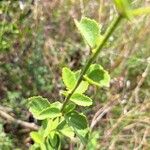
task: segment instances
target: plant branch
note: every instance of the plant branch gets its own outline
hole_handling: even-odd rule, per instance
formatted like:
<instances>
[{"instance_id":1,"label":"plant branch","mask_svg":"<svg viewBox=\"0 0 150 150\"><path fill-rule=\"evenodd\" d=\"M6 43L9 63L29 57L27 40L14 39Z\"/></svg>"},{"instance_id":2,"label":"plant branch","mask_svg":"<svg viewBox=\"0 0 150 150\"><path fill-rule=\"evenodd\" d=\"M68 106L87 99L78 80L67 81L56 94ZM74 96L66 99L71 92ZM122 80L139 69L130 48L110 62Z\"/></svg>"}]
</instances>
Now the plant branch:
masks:
<instances>
[{"instance_id":1,"label":"plant branch","mask_svg":"<svg viewBox=\"0 0 150 150\"><path fill-rule=\"evenodd\" d=\"M61 111L63 111L65 107L69 101L71 97L80 84L83 79L83 77L88 69L89 69L90 66L96 58L105 44L111 35L118 25L122 18L122 16L117 16L110 25L106 31L102 40L98 47L96 48L96 52L91 55L87 61L87 62L83 68L77 82L75 86L67 96L65 99L65 100L62 107Z\"/></svg>"},{"instance_id":2,"label":"plant branch","mask_svg":"<svg viewBox=\"0 0 150 150\"><path fill-rule=\"evenodd\" d=\"M21 127L29 128L31 130L38 130L39 128L36 124L27 122L17 119L13 118L13 117L2 110L0 110L0 117L1 117L6 120L10 123L14 123L23 126Z\"/></svg>"}]
</instances>

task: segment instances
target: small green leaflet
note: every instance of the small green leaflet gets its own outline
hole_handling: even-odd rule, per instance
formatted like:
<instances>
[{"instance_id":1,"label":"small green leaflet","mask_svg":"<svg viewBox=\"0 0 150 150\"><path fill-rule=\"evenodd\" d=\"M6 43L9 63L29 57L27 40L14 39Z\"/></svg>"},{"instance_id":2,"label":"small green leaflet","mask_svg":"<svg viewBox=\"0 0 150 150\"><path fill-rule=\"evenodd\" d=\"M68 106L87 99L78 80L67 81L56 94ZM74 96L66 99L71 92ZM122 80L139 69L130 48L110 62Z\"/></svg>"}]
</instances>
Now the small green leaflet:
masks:
<instances>
[{"instance_id":1,"label":"small green leaflet","mask_svg":"<svg viewBox=\"0 0 150 150\"><path fill-rule=\"evenodd\" d=\"M30 133L31 138L35 141L33 142L39 143L37 144L41 144L43 141L43 139L40 133L35 131L34 131Z\"/></svg>"},{"instance_id":2,"label":"small green leaflet","mask_svg":"<svg viewBox=\"0 0 150 150\"><path fill-rule=\"evenodd\" d=\"M51 103L51 107L56 108L58 108L60 110L62 106L62 102L61 104L59 101L55 101L57 102Z\"/></svg>"},{"instance_id":3,"label":"small green leaflet","mask_svg":"<svg viewBox=\"0 0 150 150\"><path fill-rule=\"evenodd\" d=\"M38 112L36 113L40 112L46 108L48 108L50 105L50 103L47 99L40 96L34 96L28 99L29 100L29 104L28 102L30 109L31 112L36 112L34 113Z\"/></svg>"},{"instance_id":4,"label":"small green leaflet","mask_svg":"<svg viewBox=\"0 0 150 150\"><path fill-rule=\"evenodd\" d=\"M86 145L88 142L89 136L88 132L89 134L89 132L88 128L87 128L83 130L75 129L74 130L75 133L82 143L82 144Z\"/></svg>"},{"instance_id":5,"label":"small green leaflet","mask_svg":"<svg viewBox=\"0 0 150 150\"><path fill-rule=\"evenodd\" d=\"M72 90L74 88L77 82L78 76L75 74L77 73L75 73L68 68L66 67L65 66L62 70L62 78L65 85L68 91L69 89L69 91ZM75 93L84 93L88 88L88 84L89 86L88 82L84 81L83 80L77 89L76 89Z\"/></svg>"},{"instance_id":6,"label":"small green leaflet","mask_svg":"<svg viewBox=\"0 0 150 150\"><path fill-rule=\"evenodd\" d=\"M84 95L79 93L75 93L71 96L70 100L76 104L82 106L88 106L92 105L92 99L87 96Z\"/></svg>"},{"instance_id":7,"label":"small green leaflet","mask_svg":"<svg viewBox=\"0 0 150 150\"><path fill-rule=\"evenodd\" d=\"M85 115L79 113L75 111L72 112L66 115L66 120L69 125L76 129L83 130L81 129L86 129L88 127L88 123Z\"/></svg>"},{"instance_id":8,"label":"small green leaflet","mask_svg":"<svg viewBox=\"0 0 150 150\"><path fill-rule=\"evenodd\" d=\"M75 91L75 93L81 93L81 94L85 92L88 88L89 84L87 81L82 81L78 87Z\"/></svg>"},{"instance_id":9,"label":"small green leaflet","mask_svg":"<svg viewBox=\"0 0 150 150\"><path fill-rule=\"evenodd\" d=\"M60 138L58 134L56 133L55 132L53 136L51 136L51 133L46 139L46 147L48 147L44 150L52 150L61 149L59 148L60 146Z\"/></svg>"},{"instance_id":10,"label":"small green leaflet","mask_svg":"<svg viewBox=\"0 0 150 150\"><path fill-rule=\"evenodd\" d=\"M46 150L46 147L44 143L43 131L41 128L38 132L34 131L30 133L30 135L33 140L36 144L39 144L40 148L40 149L45 150ZM38 147L38 145L35 145L34 143L34 145ZM32 148L33 148L33 147L32 146Z\"/></svg>"},{"instance_id":11,"label":"small green leaflet","mask_svg":"<svg viewBox=\"0 0 150 150\"><path fill-rule=\"evenodd\" d=\"M54 132L58 125L59 121L59 120L57 117L55 120L51 119L49 119L46 127L44 131L44 136L43 134L44 138L48 136L48 135L52 132L56 133Z\"/></svg>"},{"instance_id":12,"label":"small green leaflet","mask_svg":"<svg viewBox=\"0 0 150 150\"><path fill-rule=\"evenodd\" d=\"M30 106L29 110L34 116L35 118L39 120L43 120L47 118L54 118L61 115L60 110L58 107L58 106L53 105L56 103L50 104L50 103L47 99L40 96L35 96L30 98L29 99L29 108Z\"/></svg>"},{"instance_id":13,"label":"small green leaflet","mask_svg":"<svg viewBox=\"0 0 150 150\"><path fill-rule=\"evenodd\" d=\"M54 107L50 107L52 106L48 107L49 108L45 109L38 114L37 116L37 113L35 117L40 120L43 120L49 118L55 118L59 116L61 116L60 110L58 108Z\"/></svg>"},{"instance_id":14,"label":"small green leaflet","mask_svg":"<svg viewBox=\"0 0 150 150\"><path fill-rule=\"evenodd\" d=\"M62 77L63 81L67 88L69 90L73 89L76 83L76 79L75 75L69 68L65 67L62 69Z\"/></svg>"},{"instance_id":15,"label":"small green leaflet","mask_svg":"<svg viewBox=\"0 0 150 150\"><path fill-rule=\"evenodd\" d=\"M70 139L74 138L74 134L75 136L73 129L70 127L66 125L61 131L60 129L61 134L63 134L65 136L70 138Z\"/></svg>"},{"instance_id":16,"label":"small green leaflet","mask_svg":"<svg viewBox=\"0 0 150 150\"><path fill-rule=\"evenodd\" d=\"M141 15L150 14L150 7L146 7L144 8L140 8L132 10L131 13L134 15L132 16L137 16Z\"/></svg>"},{"instance_id":17,"label":"small green leaflet","mask_svg":"<svg viewBox=\"0 0 150 150\"><path fill-rule=\"evenodd\" d=\"M66 114L71 112L72 111L76 108L76 105L73 103L68 103L70 104L66 105L66 107L65 107L63 112Z\"/></svg>"},{"instance_id":18,"label":"small green leaflet","mask_svg":"<svg viewBox=\"0 0 150 150\"><path fill-rule=\"evenodd\" d=\"M83 17L79 23L76 19L75 22L75 23L79 31L83 37L86 42L92 49L97 47L102 39L102 35L100 35L101 30L100 26L95 20L87 18L88 17L84 17L84 19Z\"/></svg>"},{"instance_id":19,"label":"small green leaflet","mask_svg":"<svg viewBox=\"0 0 150 150\"><path fill-rule=\"evenodd\" d=\"M57 129L61 134L65 136L70 138L71 140L74 136L74 132L72 127L70 126L68 126L68 125L64 119L63 117L63 119L58 126Z\"/></svg>"},{"instance_id":20,"label":"small green leaflet","mask_svg":"<svg viewBox=\"0 0 150 150\"><path fill-rule=\"evenodd\" d=\"M101 65L96 64L92 64L88 70L85 76L83 77L91 84L96 85L100 87L105 87L103 86L108 87L109 87L110 81L110 77L107 71L105 70L104 69Z\"/></svg>"},{"instance_id":21,"label":"small green leaflet","mask_svg":"<svg viewBox=\"0 0 150 150\"><path fill-rule=\"evenodd\" d=\"M34 143L34 144L30 146L30 150L33 150L40 149L40 145L38 143Z\"/></svg>"}]
</instances>

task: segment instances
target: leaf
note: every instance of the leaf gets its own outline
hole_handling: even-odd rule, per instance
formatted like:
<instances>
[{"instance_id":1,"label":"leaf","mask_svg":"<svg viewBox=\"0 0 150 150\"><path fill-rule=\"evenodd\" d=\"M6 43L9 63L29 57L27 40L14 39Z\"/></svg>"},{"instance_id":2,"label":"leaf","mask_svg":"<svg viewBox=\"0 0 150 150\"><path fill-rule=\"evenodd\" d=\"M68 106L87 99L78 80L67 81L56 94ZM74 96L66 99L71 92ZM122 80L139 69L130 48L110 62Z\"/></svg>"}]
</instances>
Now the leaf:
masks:
<instances>
[{"instance_id":1,"label":"leaf","mask_svg":"<svg viewBox=\"0 0 150 150\"><path fill-rule=\"evenodd\" d=\"M82 143L84 145L86 145L88 143L89 133L88 135L89 131L86 129L82 130L76 129L74 129L75 133Z\"/></svg>"},{"instance_id":2,"label":"leaf","mask_svg":"<svg viewBox=\"0 0 150 150\"><path fill-rule=\"evenodd\" d=\"M110 81L110 77L107 71L103 69L104 68L100 65L96 64L92 64L88 70L85 76L84 77L88 82L94 85L101 87L106 86L104 87L109 87Z\"/></svg>"},{"instance_id":3,"label":"leaf","mask_svg":"<svg viewBox=\"0 0 150 150\"><path fill-rule=\"evenodd\" d=\"M75 22L75 23L78 29L83 37L87 43L91 48L94 48L99 45L100 42L102 38L101 34L100 36L101 29L98 23L94 20L84 17L84 19L83 17L79 23L76 19Z\"/></svg>"},{"instance_id":4,"label":"leaf","mask_svg":"<svg viewBox=\"0 0 150 150\"><path fill-rule=\"evenodd\" d=\"M66 115L66 120L68 124L74 128L81 129L79 130L83 129L86 129L88 127L88 123L85 115L81 114L77 113L79 112L73 111L75 112L72 112Z\"/></svg>"},{"instance_id":5,"label":"leaf","mask_svg":"<svg viewBox=\"0 0 150 150\"><path fill-rule=\"evenodd\" d=\"M87 96L84 95L79 93L75 93L71 96L70 100L76 104L82 106L88 106L92 105L92 99Z\"/></svg>"},{"instance_id":6,"label":"leaf","mask_svg":"<svg viewBox=\"0 0 150 150\"><path fill-rule=\"evenodd\" d=\"M43 139L41 135L37 132L34 131L30 133L30 135L34 142L39 143L37 144L41 144L43 141Z\"/></svg>"},{"instance_id":7,"label":"leaf","mask_svg":"<svg viewBox=\"0 0 150 150\"><path fill-rule=\"evenodd\" d=\"M31 138L35 141L34 142L39 144L40 145L40 149L45 150L46 150L46 148L44 142L43 133L44 133L42 128L39 128L41 129L37 132L34 131L30 133Z\"/></svg>"},{"instance_id":8,"label":"leaf","mask_svg":"<svg viewBox=\"0 0 150 150\"><path fill-rule=\"evenodd\" d=\"M77 82L78 78L80 74L77 75L77 74L72 71L68 68L65 67L64 69L63 67L62 74L63 81L67 88L68 91L69 89L69 91L73 89L75 86ZM82 81L81 83L75 91L75 93L83 93L88 89L88 85L89 85L87 81ZM64 95L66 95L69 93L63 92Z\"/></svg>"},{"instance_id":9,"label":"leaf","mask_svg":"<svg viewBox=\"0 0 150 150\"><path fill-rule=\"evenodd\" d=\"M54 103L52 104L50 104L48 100L45 98L40 97L42 96L35 96L30 98L29 99L29 108L30 106L29 110L34 116L36 119L43 120L49 118L54 118L61 115L60 110L58 107L58 104L59 102L54 105Z\"/></svg>"},{"instance_id":10,"label":"leaf","mask_svg":"<svg viewBox=\"0 0 150 150\"><path fill-rule=\"evenodd\" d=\"M60 133L67 137L72 138L74 137L74 132L72 127L68 126L68 125L64 119L58 126L57 128Z\"/></svg>"},{"instance_id":11,"label":"leaf","mask_svg":"<svg viewBox=\"0 0 150 150\"><path fill-rule=\"evenodd\" d=\"M38 114L42 111L50 106L50 103L47 99L40 96L36 96L32 97L27 100L29 100L29 104L28 102L30 108L29 109L30 112L36 114Z\"/></svg>"},{"instance_id":12,"label":"leaf","mask_svg":"<svg viewBox=\"0 0 150 150\"><path fill-rule=\"evenodd\" d=\"M75 91L75 93L80 93L81 94L85 92L88 88L89 84L87 81L82 81L78 87Z\"/></svg>"},{"instance_id":13,"label":"leaf","mask_svg":"<svg viewBox=\"0 0 150 150\"><path fill-rule=\"evenodd\" d=\"M66 125L66 121L64 117L61 117L61 121L60 121L58 126L57 127L58 130L62 130L65 126Z\"/></svg>"},{"instance_id":14,"label":"leaf","mask_svg":"<svg viewBox=\"0 0 150 150\"><path fill-rule=\"evenodd\" d=\"M45 143L41 143L40 145L40 149L43 150L47 150Z\"/></svg>"},{"instance_id":15,"label":"leaf","mask_svg":"<svg viewBox=\"0 0 150 150\"><path fill-rule=\"evenodd\" d=\"M85 92L87 90L89 85L87 81L82 81L78 87L75 91L75 93L81 93L81 94ZM81 71L82 70L79 70L75 72L76 80L79 78Z\"/></svg>"},{"instance_id":16,"label":"leaf","mask_svg":"<svg viewBox=\"0 0 150 150\"><path fill-rule=\"evenodd\" d=\"M66 114L74 110L76 106L75 104L71 103L69 104L65 107L63 112Z\"/></svg>"},{"instance_id":17,"label":"leaf","mask_svg":"<svg viewBox=\"0 0 150 150\"><path fill-rule=\"evenodd\" d=\"M60 110L58 108L52 107L48 107L50 108L45 109L42 111L37 115L36 116L37 119L40 120L46 119L49 118L55 118L61 115Z\"/></svg>"},{"instance_id":18,"label":"leaf","mask_svg":"<svg viewBox=\"0 0 150 150\"><path fill-rule=\"evenodd\" d=\"M34 144L30 146L30 150L36 150L40 149L40 145L36 143L34 143Z\"/></svg>"},{"instance_id":19,"label":"leaf","mask_svg":"<svg viewBox=\"0 0 150 150\"><path fill-rule=\"evenodd\" d=\"M50 119L47 124L47 126L45 130L44 131L44 138L48 136L50 133L56 129L59 123L59 119L57 118L54 120Z\"/></svg>"},{"instance_id":20,"label":"leaf","mask_svg":"<svg viewBox=\"0 0 150 150\"><path fill-rule=\"evenodd\" d=\"M74 133L73 129L71 127L67 126L66 126L60 131L62 135L63 134L65 136L70 138L71 140L73 138L75 134Z\"/></svg>"},{"instance_id":21,"label":"leaf","mask_svg":"<svg viewBox=\"0 0 150 150\"><path fill-rule=\"evenodd\" d=\"M54 150L54 148L52 147L50 142L48 138L45 140L45 142L46 150Z\"/></svg>"},{"instance_id":22,"label":"leaf","mask_svg":"<svg viewBox=\"0 0 150 150\"><path fill-rule=\"evenodd\" d=\"M64 83L68 90L72 90L74 87L76 83L76 79L75 75L69 68L65 67L62 69L62 78Z\"/></svg>"},{"instance_id":23,"label":"leaf","mask_svg":"<svg viewBox=\"0 0 150 150\"><path fill-rule=\"evenodd\" d=\"M144 8L140 8L132 10L131 13L134 15L132 16L137 16L141 15L150 14L150 7L146 7Z\"/></svg>"},{"instance_id":24,"label":"leaf","mask_svg":"<svg viewBox=\"0 0 150 150\"><path fill-rule=\"evenodd\" d=\"M60 145L60 138L58 134L54 134L53 138L50 134L48 138L47 138L49 141L49 143L51 147L55 150L56 148L57 150Z\"/></svg>"},{"instance_id":25,"label":"leaf","mask_svg":"<svg viewBox=\"0 0 150 150\"><path fill-rule=\"evenodd\" d=\"M60 110L62 106L62 102L61 104L59 101L55 101L57 102L51 103L51 107L54 107L59 109Z\"/></svg>"},{"instance_id":26,"label":"leaf","mask_svg":"<svg viewBox=\"0 0 150 150\"><path fill-rule=\"evenodd\" d=\"M121 16L128 18L129 20L132 16L132 14L130 10L133 10L131 8L131 4L130 0L114 0L115 5L120 15L123 15Z\"/></svg>"},{"instance_id":27,"label":"leaf","mask_svg":"<svg viewBox=\"0 0 150 150\"><path fill-rule=\"evenodd\" d=\"M87 81L82 81L78 87L75 91L75 93L81 93L81 94L85 92L88 88L89 84ZM80 70L75 72L76 80L79 78L81 70L80 72Z\"/></svg>"}]
</instances>

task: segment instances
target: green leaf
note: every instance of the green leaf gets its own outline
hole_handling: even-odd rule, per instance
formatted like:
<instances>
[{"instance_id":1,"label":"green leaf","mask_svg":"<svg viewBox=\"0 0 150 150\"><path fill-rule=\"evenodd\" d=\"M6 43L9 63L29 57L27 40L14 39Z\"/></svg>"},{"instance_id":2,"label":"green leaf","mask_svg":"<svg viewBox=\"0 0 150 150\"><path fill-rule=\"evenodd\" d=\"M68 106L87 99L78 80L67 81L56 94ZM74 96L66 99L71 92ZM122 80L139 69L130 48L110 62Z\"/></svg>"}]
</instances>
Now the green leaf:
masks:
<instances>
[{"instance_id":1,"label":"green leaf","mask_svg":"<svg viewBox=\"0 0 150 150\"><path fill-rule=\"evenodd\" d=\"M46 150L54 150L54 148L52 147L50 142L48 138L45 140L45 142Z\"/></svg>"},{"instance_id":2,"label":"green leaf","mask_svg":"<svg viewBox=\"0 0 150 150\"><path fill-rule=\"evenodd\" d=\"M60 131L62 135L63 134L65 136L70 138L71 140L73 138L75 134L74 133L73 129L71 127L67 126L66 126Z\"/></svg>"},{"instance_id":3,"label":"green leaf","mask_svg":"<svg viewBox=\"0 0 150 150\"><path fill-rule=\"evenodd\" d=\"M88 142L89 134L87 133L89 133L88 129L81 130L77 129L74 129L75 133L82 143L84 145L86 145Z\"/></svg>"},{"instance_id":4,"label":"green leaf","mask_svg":"<svg viewBox=\"0 0 150 150\"><path fill-rule=\"evenodd\" d=\"M91 48L94 48L99 45L100 41L101 41L102 37L100 34L101 30L100 25L94 20L84 17L84 19L83 17L79 23L76 19L75 22L75 23L77 27L84 39Z\"/></svg>"},{"instance_id":5,"label":"green leaf","mask_svg":"<svg viewBox=\"0 0 150 150\"><path fill-rule=\"evenodd\" d=\"M47 150L45 143L41 143L40 145L40 149L43 150Z\"/></svg>"},{"instance_id":6,"label":"green leaf","mask_svg":"<svg viewBox=\"0 0 150 150\"><path fill-rule=\"evenodd\" d=\"M75 91L75 93L81 93L81 94L85 92L88 88L89 85L87 81L82 81L78 87ZM81 71L82 70L79 70L75 72L76 79L76 83L78 78L79 78Z\"/></svg>"},{"instance_id":7,"label":"green leaf","mask_svg":"<svg viewBox=\"0 0 150 150\"><path fill-rule=\"evenodd\" d=\"M88 88L89 84L87 81L82 81L78 87L75 91L75 93L81 93L81 94L85 92Z\"/></svg>"},{"instance_id":8,"label":"green leaf","mask_svg":"<svg viewBox=\"0 0 150 150\"><path fill-rule=\"evenodd\" d=\"M53 149L54 150L59 149L60 145L60 138L58 134L54 134L54 135L52 138L50 134L46 140L47 144L46 142L47 146L49 144Z\"/></svg>"},{"instance_id":9,"label":"green leaf","mask_svg":"<svg viewBox=\"0 0 150 150\"><path fill-rule=\"evenodd\" d=\"M30 108L29 111L34 113L38 113L37 114L41 112L43 110L49 107L50 105L50 103L47 99L40 96L36 96L32 97L27 100L29 100L29 104L28 102Z\"/></svg>"},{"instance_id":10,"label":"green leaf","mask_svg":"<svg viewBox=\"0 0 150 150\"><path fill-rule=\"evenodd\" d=\"M65 67L64 69L63 67L62 74L63 81L67 88L68 91L69 89L69 91L73 89L75 86L77 82L77 80L79 76L79 73L78 75L72 71L68 68ZM84 93L88 88L88 84L89 86L88 82L84 81L81 82L81 83L75 91L75 93ZM66 95L68 94L66 93L62 93Z\"/></svg>"},{"instance_id":11,"label":"green leaf","mask_svg":"<svg viewBox=\"0 0 150 150\"><path fill-rule=\"evenodd\" d=\"M69 104L65 107L63 112L66 114L74 110L76 106L75 104L71 103Z\"/></svg>"},{"instance_id":12,"label":"green leaf","mask_svg":"<svg viewBox=\"0 0 150 150\"><path fill-rule=\"evenodd\" d=\"M59 124L57 128L59 132L63 135L67 137L72 138L74 137L74 132L72 127L68 126L68 125L64 119L63 122L62 120L60 124Z\"/></svg>"},{"instance_id":13,"label":"green leaf","mask_svg":"<svg viewBox=\"0 0 150 150\"><path fill-rule=\"evenodd\" d=\"M58 104L59 102L55 104L56 103L50 104L49 101L45 98L40 97L42 96L36 96L29 98L29 108L30 106L29 110L34 116L36 119L43 120L49 118L53 118L57 117L61 115L59 106Z\"/></svg>"},{"instance_id":14,"label":"green leaf","mask_svg":"<svg viewBox=\"0 0 150 150\"><path fill-rule=\"evenodd\" d=\"M30 135L34 142L39 143L37 144L41 144L43 141L43 139L41 135L37 132L34 131L30 133Z\"/></svg>"},{"instance_id":15,"label":"green leaf","mask_svg":"<svg viewBox=\"0 0 150 150\"><path fill-rule=\"evenodd\" d=\"M118 13L124 17L128 18L129 20L132 16L132 14L130 10L131 10L131 4L130 0L114 0L115 5L118 11Z\"/></svg>"},{"instance_id":16,"label":"green leaf","mask_svg":"<svg viewBox=\"0 0 150 150\"><path fill-rule=\"evenodd\" d=\"M66 121L64 117L61 117L61 119L59 125L57 126L57 130L62 130L66 125Z\"/></svg>"},{"instance_id":17,"label":"green leaf","mask_svg":"<svg viewBox=\"0 0 150 150\"><path fill-rule=\"evenodd\" d=\"M58 108L60 110L62 106L62 102L61 104L59 101L55 101L57 102L51 103L51 107Z\"/></svg>"},{"instance_id":18,"label":"green leaf","mask_svg":"<svg viewBox=\"0 0 150 150\"><path fill-rule=\"evenodd\" d=\"M104 87L109 87L110 81L110 77L107 71L103 69L104 68L100 65L96 64L92 64L88 70L85 76L83 77L91 84L96 85L100 87L106 86Z\"/></svg>"},{"instance_id":19,"label":"green leaf","mask_svg":"<svg viewBox=\"0 0 150 150\"><path fill-rule=\"evenodd\" d=\"M57 118L54 120L50 119L47 124L47 126L45 130L44 131L44 138L48 136L50 133L56 129L59 123L59 119Z\"/></svg>"},{"instance_id":20,"label":"green leaf","mask_svg":"<svg viewBox=\"0 0 150 150\"><path fill-rule=\"evenodd\" d=\"M88 123L85 115L81 114L77 113L79 112L73 111L75 112L72 112L66 115L66 120L68 124L74 128L81 129L79 130L83 129L86 129L88 127Z\"/></svg>"},{"instance_id":21,"label":"green leaf","mask_svg":"<svg viewBox=\"0 0 150 150\"><path fill-rule=\"evenodd\" d=\"M43 133L44 133L42 128L39 128L41 129L37 132L34 131L30 133L31 138L35 141L34 142L40 145L40 149L42 150L46 150L46 148L44 142Z\"/></svg>"},{"instance_id":22,"label":"green leaf","mask_svg":"<svg viewBox=\"0 0 150 150\"><path fill-rule=\"evenodd\" d=\"M55 118L61 115L60 110L58 108L52 107L48 107L50 108L45 109L38 114L34 114L37 115L35 117L39 120L41 120L49 118Z\"/></svg>"},{"instance_id":23,"label":"green leaf","mask_svg":"<svg viewBox=\"0 0 150 150\"><path fill-rule=\"evenodd\" d=\"M79 93L75 93L71 96L70 100L76 104L82 106L88 106L92 105L92 99L87 96L84 95Z\"/></svg>"},{"instance_id":24,"label":"green leaf","mask_svg":"<svg viewBox=\"0 0 150 150\"><path fill-rule=\"evenodd\" d=\"M75 75L69 68L65 67L62 69L62 78L64 83L68 90L72 90L74 87L76 83L76 79Z\"/></svg>"},{"instance_id":25,"label":"green leaf","mask_svg":"<svg viewBox=\"0 0 150 150\"><path fill-rule=\"evenodd\" d=\"M40 145L36 143L35 142L32 146L31 144L30 150L39 150L40 149Z\"/></svg>"},{"instance_id":26,"label":"green leaf","mask_svg":"<svg viewBox=\"0 0 150 150\"><path fill-rule=\"evenodd\" d=\"M144 8L140 8L132 10L131 13L134 15L132 16L136 16L143 15L150 14L150 7L146 7Z\"/></svg>"}]
</instances>

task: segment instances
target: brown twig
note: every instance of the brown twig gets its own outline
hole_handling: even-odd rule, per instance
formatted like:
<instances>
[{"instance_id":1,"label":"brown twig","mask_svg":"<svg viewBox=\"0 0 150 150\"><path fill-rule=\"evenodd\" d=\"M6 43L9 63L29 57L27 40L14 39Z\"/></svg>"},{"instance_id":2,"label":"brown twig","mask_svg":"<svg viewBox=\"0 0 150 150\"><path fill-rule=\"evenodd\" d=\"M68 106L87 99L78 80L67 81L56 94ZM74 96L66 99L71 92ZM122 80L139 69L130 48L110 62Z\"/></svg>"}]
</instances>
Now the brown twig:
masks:
<instances>
[{"instance_id":1,"label":"brown twig","mask_svg":"<svg viewBox=\"0 0 150 150\"><path fill-rule=\"evenodd\" d=\"M23 127L27 128L31 130L38 130L39 128L36 124L27 122L17 119L13 118L12 116L8 114L4 111L0 110L0 117L1 117L6 120L8 121L6 122L13 123L14 123Z\"/></svg>"},{"instance_id":2,"label":"brown twig","mask_svg":"<svg viewBox=\"0 0 150 150\"><path fill-rule=\"evenodd\" d=\"M135 97L135 101L138 102L139 102L138 97L138 95L140 88L144 82L146 77L147 77L148 74L150 69L150 56L147 60L147 66L142 74L142 76L139 82L138 83L136 88L135 89L135 93L134 91Z\"/></svg>"},{"instance_id":3,"label":"brown twig","mask_svg":"<svg viewBox=\"0 0 150 150\"><path fill-rule=\"evenodd\" d=\"M148 130L149 132L149 128L148 126L145 130L145 131L143 135L143 137L139 145L137 146L139 147L134 148L134 150L138 150L142 149L142 147L144 144L146 140L146 138L149 133Z\"/></svg>"},{"instance_id":4,"label":"brown twig","mask_svg":"<svg viewBox=\"0 0 150 150\"><path fill-rule=\"evenodd\" d=\"M135 107L131 109L131 110L126 113L121 115L120 117L112 127L107 131L105 135L105 139L106 139L111 136L113 131L117 128L122 121L131 115L133 116L134 113L136 113L137 109L140 113L141 111L140 111L144 105L145 110L142 110L144 111L149 108L150 104L149 102L146 106L146 103L143 103L143 105L139 104ZM142 123L150 125L149 124L149 120L142 119L144 120L140 120L137 122L142 122Z\"/></svg>"},{"instance_id":5,"label":"brown twig","mask_svg":"<svg viewBox=\"0 0 150 150\"><path fill-rule=\"evenodd\" d=\"M136 110L134 109L131 110L127 112L127 113L122 115L111 128L111 129L108 130L105 135L105 139L106 139L112 135L112 133L118 126L122 121L124 119L127 117L129 117L127 116L131 114Z\"/></svg>"},{"instance_id":6,"label":"brown twig","mask_svg":"<svg viewBox=\"0 0 150 150\"><path fill-rule=\"evenodd\" d=\"M94 117L93 118L92 122L91 123L90 129L93 130L94 126L99 122L104 115L110 111L113 107L114 106L119 103L118 98L119 100L119 95L118 95L114 98L112 99L114 100L112 100L106 105L102 108L101 108L96 112Z\"/></svg>"}]
</instances>

